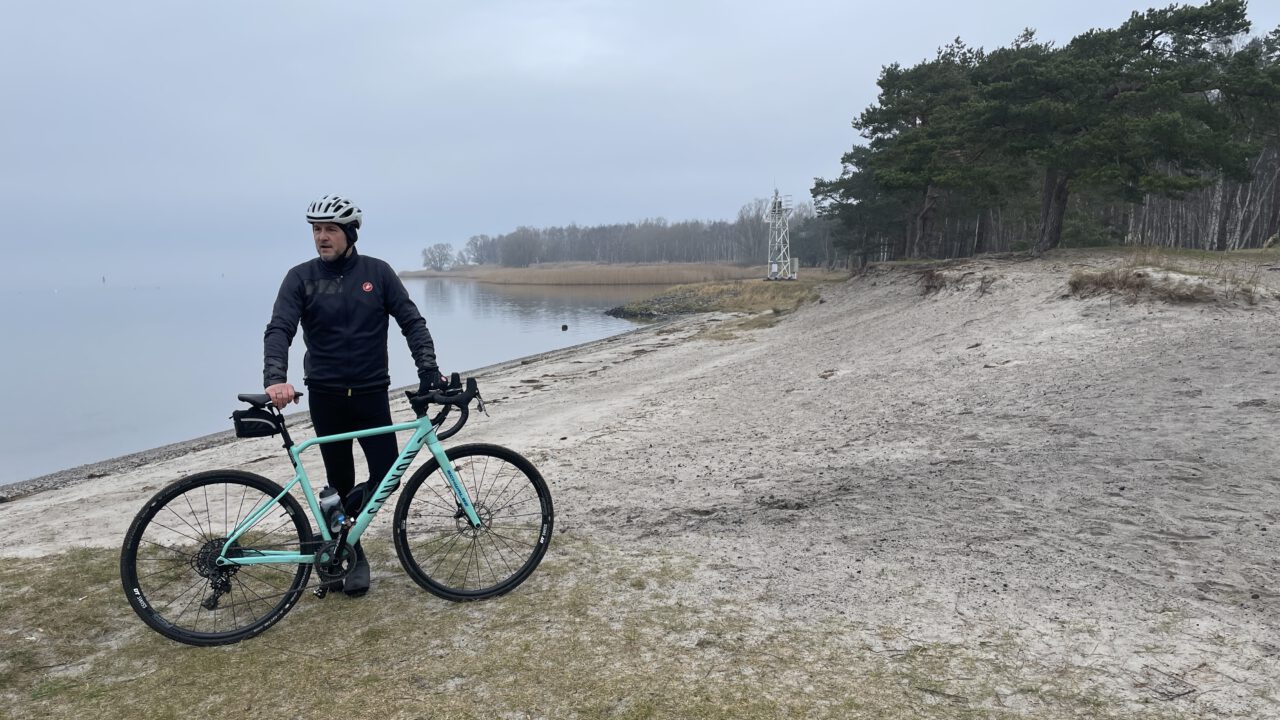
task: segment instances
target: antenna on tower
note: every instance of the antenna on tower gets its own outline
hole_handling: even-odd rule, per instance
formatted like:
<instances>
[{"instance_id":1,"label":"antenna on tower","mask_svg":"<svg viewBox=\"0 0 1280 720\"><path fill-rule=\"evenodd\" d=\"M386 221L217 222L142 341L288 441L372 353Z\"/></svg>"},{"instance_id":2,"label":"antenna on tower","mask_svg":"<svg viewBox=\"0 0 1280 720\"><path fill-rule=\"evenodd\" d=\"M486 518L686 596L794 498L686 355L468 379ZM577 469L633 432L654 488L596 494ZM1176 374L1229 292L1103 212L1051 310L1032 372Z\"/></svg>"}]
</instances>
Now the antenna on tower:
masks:
<instances>
[{"instance_id":1,"label":"antenna on tower","mask_svg":"<svg viewBox=\"0 0 1280 720\"><path fill-rule=\"evenodd\" d=\"M789 237L789 218L792 212L792 200L790 195L781 196L776 188L764 217L769 223L768 263L766 280L796 280L799 260L791 257Z\"/></svg>"}]
</instances>

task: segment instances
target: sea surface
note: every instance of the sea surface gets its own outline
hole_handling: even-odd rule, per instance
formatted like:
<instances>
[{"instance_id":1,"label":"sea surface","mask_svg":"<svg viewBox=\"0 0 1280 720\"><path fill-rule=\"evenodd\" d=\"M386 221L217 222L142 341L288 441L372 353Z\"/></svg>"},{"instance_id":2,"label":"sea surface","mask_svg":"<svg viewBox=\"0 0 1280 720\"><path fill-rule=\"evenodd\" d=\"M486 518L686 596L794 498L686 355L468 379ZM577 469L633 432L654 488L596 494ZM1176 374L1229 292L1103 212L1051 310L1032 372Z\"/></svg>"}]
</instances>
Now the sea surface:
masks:
<instances>
[{"instance_id":1,"label":"sea surface","mask_svg":"<svg viewBox=\"0 0 1280 720\"><path fill-rule=\"evenodd\" d=\"M0 459L0 485L201 436L230 428L229 413L240 406L235 395L262 390L262 338L278 285L221 280L169 285L116 287L103 280L102 286L0 291L0 301L8 311L0 320ZM427 321L443 372L458 372L619 334L637 325L604 315L605 309L658 292L653 286L507 286L446 279L406 279L404 284ZM388 339L393 388L417 384L416 370L404 339L393 320ZM290 380L302 388L302 336L299 330L291 352Z\"/></svg>"}]
</instances>

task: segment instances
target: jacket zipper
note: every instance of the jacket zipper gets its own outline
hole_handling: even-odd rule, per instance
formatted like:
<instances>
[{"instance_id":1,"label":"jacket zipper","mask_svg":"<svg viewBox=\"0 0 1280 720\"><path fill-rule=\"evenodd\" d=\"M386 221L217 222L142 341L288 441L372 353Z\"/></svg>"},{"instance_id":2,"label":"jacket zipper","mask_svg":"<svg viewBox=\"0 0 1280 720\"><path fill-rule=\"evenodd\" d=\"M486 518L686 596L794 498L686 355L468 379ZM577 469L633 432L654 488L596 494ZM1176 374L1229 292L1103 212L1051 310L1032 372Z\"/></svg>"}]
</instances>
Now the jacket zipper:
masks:
<instances>
[{"instance_id":1,"label":"jacket zipper","mask_svg":"<svg viewBox=\"0 0 1280 720\"><path fill-rule=\"evenodd\" d=\"M338 279L340 291L343 301L343 308L344 314L349 324L353 322L353 318L349 299L344 280L346 274L340 274ZM352 356L351 336L353 328L349 326L344 334L344 344L346 349L345 353L349 363ZM352 389L348 387L347 394L348 398L352 396ZM345 370L349 372L349 367Z\"/></svg>"}]
</instances>

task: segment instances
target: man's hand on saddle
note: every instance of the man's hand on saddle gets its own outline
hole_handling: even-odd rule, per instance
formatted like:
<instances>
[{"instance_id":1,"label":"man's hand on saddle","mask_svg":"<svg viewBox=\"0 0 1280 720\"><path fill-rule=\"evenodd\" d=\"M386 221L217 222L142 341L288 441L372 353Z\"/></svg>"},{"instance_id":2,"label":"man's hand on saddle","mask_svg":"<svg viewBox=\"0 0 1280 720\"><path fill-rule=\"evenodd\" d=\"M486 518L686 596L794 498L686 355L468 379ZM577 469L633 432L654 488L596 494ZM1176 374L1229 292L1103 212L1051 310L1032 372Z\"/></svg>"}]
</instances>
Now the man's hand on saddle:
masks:
<instances>
[{"instance_id":1,"label":"man's hand on saddle","mask_svg":"<svg viewBox=\"0 0 1280 720\"><path fill-rule=\"evenodd\" d=\"M295 389L290 383L278 383L265 388L265 392L269 397L276 408L282 408L291 402L295 403L299 402Z\"/></svg>"}]
</instances>

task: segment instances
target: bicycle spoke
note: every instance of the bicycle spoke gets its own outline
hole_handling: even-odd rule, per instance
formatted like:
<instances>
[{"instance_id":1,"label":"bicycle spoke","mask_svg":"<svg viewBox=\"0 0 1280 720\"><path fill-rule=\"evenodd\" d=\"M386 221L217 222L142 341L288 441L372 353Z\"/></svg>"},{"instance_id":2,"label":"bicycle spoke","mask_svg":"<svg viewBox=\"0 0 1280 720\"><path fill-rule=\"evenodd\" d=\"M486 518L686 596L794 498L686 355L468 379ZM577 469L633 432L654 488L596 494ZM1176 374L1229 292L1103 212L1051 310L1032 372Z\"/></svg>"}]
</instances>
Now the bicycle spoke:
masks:
<instances>
[{"instance_id":1,"label":"bicycle spoke","mask_svg":"<svg viewBox=\"0 0 1280 720\"><path fill-rule=\"evenodd\" d=\"M175 546L160 543L149 539L143 539L143 542L147 544L173 553L186 560L188 560L195 555L188 553L181 553Z\"/></svg>"},{"instance_id":2,"label":"bicycle spoke","mask_svg":"<svg viewBox=\"0 0 1280 720\"><path fill-rule=\"evenodd\" d=\"M425 485L422 487L431 493L431 499L426 498L422 498L423 503L429 507L437 507L443 512L451 516L456 510L457 502L446 480L443 484L443 490L433 485L429 487Z\"/></svg>"},{"instance_id":3,"label":"bicycle spoke","mask_svg":"<svg viewBox=\"0 0 1280 720\"><path fill-rule=\"evenodd\" d=\"M194 537L187 535L182 531L162 525L161 526L170 531L188 538L196 542L202 542L207 538L200 529L190 523L185 517L180 515L171 507L166 504L165 509L194 532L197 535Z\"/></svg>"},{"instance_id":4,"label":"bicycle spoke","mask_svg":"<svg viewBox=\"0 0 1280 720\"><path fill-rule=\"evenodd\" d=\"M182 498L186 504L191 513L191 517L196 523L195 529L200 537L208 537L199 521L199 517L197 517L197 512L191 503L191 499L187 493L183 493Z\"/></svg>"},{"instance_id":5,"label":"bicycle spoke","mask_svg":"<svg viewBox=\"0 0 1280 720\"><path fill-rule=\"evenodd\" d=\"M122 578L133 609L156 630L173 639L198 646L230 643L259 631L273 623L298 600L310 573L310 564L267 562L237 565L235 557L263 557L261 551L298 552L311 542L310 527L295 499L266 479L233 470L194 475L165 488L145 507L130 529L122 556ZM255 511L264 513L252 526L240 527ZM232 533L238 535L232 544L227 539ZM224 555L233 562L219 564Z\"/></svg>"},{"instance_id":6,"label":"bicycle spoke","mask_svg":"<svg viewBox=\"0 0 1280 720\"><path fill-rule=\"evenodd\" d=\"M550 527L550 505L544 500L545 486L526 460L506 449L488 445L474 445L446 451L463 493L467 493L481 523L476 527L460 517L458 500L453 494L444 472L434 461L412 477L399 505L393 531L400 559L413 578L425 588L448 599L458 600L490 597L511 590L533 571L545 550L544 531Z\"/></svg>"},{"instance_id":7,"label":"bicycle spoke","mask_svg":"<svg viewBox=\"0 0 1280 720\"><path fill-rule=\"evenodd\" d=\"M247 598L243 601L246 605L250 604L255 600L266 602L263 596L249 587L238 574L232 578L237 585L241 587L245 592L250 594L252 597ZM231 607L234 608L237 603L231 603Z\"/></svg>"},{"instance_id":8,"label":"bicycle spoke","mask_svg":"<svg viewBox=\"0 0 1280 720\"><path fill-rule=\"evenodd\" d=\"M204 500L205 508L205 517L208 520L210 533L213 537L213 525L214 519L209 507L208 486L204 486L201 494Z\"/></svg>"},{"instance_id":9,"label":"bicycle spoke","mask_svg":"<svg viewBox=\"0 0 1280 720\"><path fill-rule=\"evenodd\" d=\"M197 577L196 581L184 591L176 596L170 603L171 606L176 606L180 600L189 593L195 593L192 599L187 601L178 614L176 620L181 620L186 614L193 603L198 603L201 599L203 595L196 589L208 583L204 578ZM197 617L199 612L197 609Z\"/></svg>"}]
</instances>

